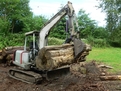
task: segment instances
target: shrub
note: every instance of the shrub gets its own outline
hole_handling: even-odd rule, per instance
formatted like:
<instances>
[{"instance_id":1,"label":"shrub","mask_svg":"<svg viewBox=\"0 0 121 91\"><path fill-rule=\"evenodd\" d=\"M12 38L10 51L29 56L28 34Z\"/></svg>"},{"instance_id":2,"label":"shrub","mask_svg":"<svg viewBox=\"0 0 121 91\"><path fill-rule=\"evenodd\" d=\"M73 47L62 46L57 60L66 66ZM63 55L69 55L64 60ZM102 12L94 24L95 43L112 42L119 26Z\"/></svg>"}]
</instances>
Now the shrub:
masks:
<instances>
[{"instance_id":1,"label":"shrub","mask_svg":"<svg viewBox=\"0 0 121 91\"><path fill-rule=\"evenodd\" d=\"M1 35L0 38L0 49L1 49L8 46L23 46L24 42L24 34L9 34L7 35Z\"/></svg>"},{"instance_id":2,"label":"shrub","mask_svg":"<svg viewBox=\"0 0 121 91\"><path fill-rule=\"evenodd\" d=\"M64 40L52 37L49 37L48 40L48 45L60 45L64 43Z\"/></svg>"},{"instance_id":3,"label":"shrub","mask_svg":"<svg viewBox=\"0 0 121 91\"><path fill-rule=\"evenodd\" d=\"M109 46L109 44L106 39L97 39L92 37L88 37L87 40L90 45L94 47L105 47Z\"/></svg>"}]
</instances>

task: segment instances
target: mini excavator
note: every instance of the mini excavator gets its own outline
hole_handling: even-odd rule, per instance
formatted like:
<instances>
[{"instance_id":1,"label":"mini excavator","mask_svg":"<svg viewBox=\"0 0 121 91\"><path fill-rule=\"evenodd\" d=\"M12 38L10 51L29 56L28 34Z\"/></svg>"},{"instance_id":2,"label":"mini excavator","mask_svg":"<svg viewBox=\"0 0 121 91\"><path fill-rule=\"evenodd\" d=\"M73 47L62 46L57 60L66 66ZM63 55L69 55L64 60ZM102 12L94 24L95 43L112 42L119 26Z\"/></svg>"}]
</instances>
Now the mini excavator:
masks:
<instances>
[{"instance_id":1,"label":"mini excavator","mask_svg":"<svg viewBox=\"0 0 121 91\"><path fill-rule=\"evenodd\" d=\"M24 50L16 50L14 53L13 61L12 61L17 67L9 70L9 76L15 79L28 83L34 83L36 84L42 81L44 77L47 80L52 80L60 77L69 73L70 71L70 65L74 63L85 61L85 58L88 54L90 49L86 46L86 44L82 42L79 38L79 29L78 24L76 18L75 12L71 2L67 1L69 2L56 14L48 21L40 31L32 31L25 33L25 37ZM48 36L53 27L65 16L69 17L68 18L68 22L66 25L69 36L62 45L60 45L48 46ZM28 40L31 39L32 41L29 47L30 48L27 48Z\"/></svg>"}]
</instances>

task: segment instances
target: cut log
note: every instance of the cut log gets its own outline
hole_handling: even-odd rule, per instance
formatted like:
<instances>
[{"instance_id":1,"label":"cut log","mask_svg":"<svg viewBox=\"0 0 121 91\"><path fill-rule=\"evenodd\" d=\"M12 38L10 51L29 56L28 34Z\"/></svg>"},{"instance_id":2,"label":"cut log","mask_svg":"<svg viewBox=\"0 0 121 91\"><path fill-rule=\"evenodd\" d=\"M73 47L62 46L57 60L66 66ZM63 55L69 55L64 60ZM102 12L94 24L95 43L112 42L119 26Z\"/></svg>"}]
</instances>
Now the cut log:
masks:
<instances>
[{"instance_id":1,"label":"cut log","mask_svg":"<svg viewBox=\"0 0 121 91\"><path fill-rule=\"evenodd\" d=\"M74 63L75 63L78 61L76 60L75 60L74 45L72 44L62 44L64 45L54 46L46 46L42 48L39 52L35 62L36 62L37 67L42 70L46 70L55 69L62 66L67 65ZM87 50L86 49L79 55L78 63L79 62L85 61L86 60L85 58L87 54L88 56L89 52L87 51L88 49L89 51L89 47Z\"/></svg>"},{"instance_id":2,"label":"cut log","mask_svg":"<svg viewBox=\"0 0 121 91\"><path fill-rule=\"evenodd\" d=\"M74 57L73 44L63 44L65 45L61 45L57 46L58 45L54 46L46 46L39 51L38 56L36 59L37 59L36 62L37 67L42 70L48 70L60 67L61 65L66 64L73 63L70 61L73 61Z\"/></svg>"},{"instance_id":3,"label":"cut log","mask_svg":"<svg viewBox=\"0 0 121 91\"><path fill-rule=\"evenodd\" d=\"M100 79L104 81L111 80L121 80L121 75L110 75L108 76L100 76Z\"/></svg>"},{"instance_id":4,"label":"cut log","mask_svg":"<svg viewBox=\"0 0 121 91\"><path fill-rule=\"evenodd\" d=\"M100 68L104 68L113 69L113 67L105 65L101 65L97 66Z\"/></svg>"},{"instance_id":5,"label":"cut log","mask_svg":"<svg viewBox=\"0 0 121 91\"><path fill-rule=\"evenodd\" d=\"M6 47L2 49L2 56L4 56L8 54L12 54L17 50L24 50L24 47Z\"/></svg>"},{"instance_id":6,"label":"cut log","mask_svg":"<svg viewBox=\"0 0 121 91\"><path fill-rule=\"evenodd\" d=\"M24 49L24 47L22 46L13 46L9 47L5 47L4 49L7 51L14 49Z\"/></svg>"},{"instance_id":7,"label":"cut log","mask_svg":"<svg viewBox=\"0 0 121 91\"><path fill-rule=\"evenodd\" d=\"M10 62L13 57L14 52L17 50L23 50L25 48L22 46L17 46L13 47L7 47L3 48L1 53L0 60L2 63L9 63L9 60Z\"/></svg>"},{"instance_id":8,"label":"cut log","mask_svg":"<svg viewBox=\"0 0 121 91\"><path fill-rule=\"evenodd\" d=\"M73 45L71 44L63 44L65 45L53 46L46 46L41 49L38 54L38 56L36 62L37 67L42 70L42 69L44 70L48 70L60 67L61 66L67 64L65 65L72 63L74 58L74 54Z\"/></svg>"},{"instance_id":9,"label":"cut log","mask_svg":"<svg viewBox=\"0 0 121 91\"><path fill-rule=\"evenodd\" d=\"M49 52L49 50L45 52L45 56L48 60L49 59L52 57L64 56L69 55L74 55L73 52L73 47L69 47L69 48L58 50L50 50Z\"/></svg>"}]
</instances>

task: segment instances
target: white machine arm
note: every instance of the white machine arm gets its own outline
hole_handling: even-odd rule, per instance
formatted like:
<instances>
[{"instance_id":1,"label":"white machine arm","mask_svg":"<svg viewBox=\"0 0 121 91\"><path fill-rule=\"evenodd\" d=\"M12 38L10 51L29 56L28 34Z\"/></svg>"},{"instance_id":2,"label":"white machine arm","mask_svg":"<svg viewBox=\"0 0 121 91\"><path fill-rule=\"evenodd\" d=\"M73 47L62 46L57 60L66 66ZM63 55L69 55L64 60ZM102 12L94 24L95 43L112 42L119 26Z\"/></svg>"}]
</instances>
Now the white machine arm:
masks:
<instances>
[{"instance_id":1,"label":"white machine arm","mask_svg":"<svg viewBox=\"0 0 121 91\"><path fill-rule=\"evenodd\" d=\"M74 29L73 20L75 14L74 9L71 2L67 2L69 3L63 7L57 14L50 19L44 27L40 30L39 39L39 49L40 49L47 45L47 38L51 29L66 15L68 15L69 21L69 30L72 36L73 34L74 36L74 31L75 33Z\"/></svg>"}]
</instances>

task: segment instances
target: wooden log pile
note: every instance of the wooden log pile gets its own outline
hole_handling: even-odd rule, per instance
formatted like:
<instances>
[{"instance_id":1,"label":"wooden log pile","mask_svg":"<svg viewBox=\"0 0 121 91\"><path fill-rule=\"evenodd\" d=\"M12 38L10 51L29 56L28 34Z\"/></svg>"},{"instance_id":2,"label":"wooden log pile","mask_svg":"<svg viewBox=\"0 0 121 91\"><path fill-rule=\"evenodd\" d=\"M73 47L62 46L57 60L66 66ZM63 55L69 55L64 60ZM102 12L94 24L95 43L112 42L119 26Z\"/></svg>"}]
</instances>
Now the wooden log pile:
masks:
<instances>
[{"instance_id":1,"label":"wooden log pile","mask_svg":"<svg viewBox=\"0 0 121 91\"><path fill-rule=\"evenodd\" d=\"M88 46L86 46L85 50L81 53L77 61L77 58L75 61L74 49L74 45L72 44L62 44L64 45L54 46L46 46L40 50L37 57L36 58L36 64L37 68L41 69L42 70L50 70L60 67L64 65L68 65L72 63L80 62L81 61L85 61L85 58L87 54L88 56L90 49L86 47L90 47Z\"/></svg>"},{"instance_id":2,"label":"wooden log pile","mask_svg":"<svg viewBox=\"0 0 121 91\"><path fill-rule=\"evenodd\" d=\"M13 57L14 52L17 50L23 50L25 48L22 46L16 46L12 47L6 47L1 50L0 51L0 63L5 63L6 65L10 65L11 63L11 61Z\"/></svg>"}]
</instances>

